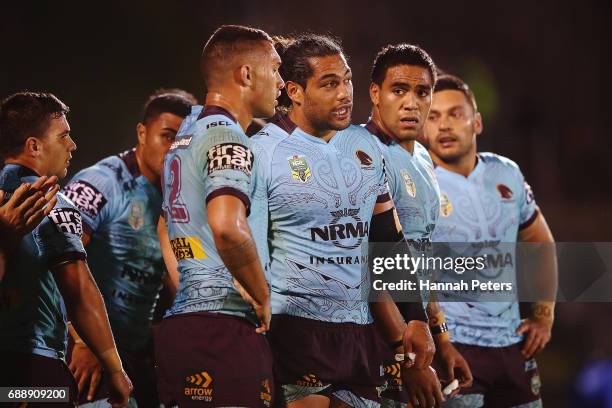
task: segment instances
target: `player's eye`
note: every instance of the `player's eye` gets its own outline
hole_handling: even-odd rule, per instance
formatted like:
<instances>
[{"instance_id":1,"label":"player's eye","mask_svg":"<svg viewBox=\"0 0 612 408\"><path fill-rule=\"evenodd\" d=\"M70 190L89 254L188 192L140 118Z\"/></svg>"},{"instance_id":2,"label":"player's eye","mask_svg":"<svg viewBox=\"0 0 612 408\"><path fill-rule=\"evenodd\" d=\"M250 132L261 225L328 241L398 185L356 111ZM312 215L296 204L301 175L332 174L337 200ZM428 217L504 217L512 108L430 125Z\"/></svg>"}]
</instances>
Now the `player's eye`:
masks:
<instances>
[{"instance_id":1,"label":"player's eye","mask_svg":"<svg viewBox=\"0 0 612 408\"><path fill-rule=\"evenodd\" d=\"M418 91L418 95L423 98L428 96L429 94L429 90L423 89L422 89Z\"/></svg>"},{"instance_id":2,"label":"player's eye","mask_svg":"<svg viewBox=\"0 0 612 408\"><path fill-rule=\"evenodd\" d=\"M406 92L406 90L402 88L395 88L393 91L394 94L399 95L404 95Z\"/></svg>"},{"instance_id":3,"label":"player's eye","mask_svg":"<svg viewBox=\"0 0 612 408\"><path fill-rule=\"evenodd\" d=\"M325 88L334 88L338 86L338 81L331 81L325 84L324 85Z\"/></svg>"},{"instance_id":4,"label":"player's eye","mask_svg":"<svg viewBox=\"0 0 612 408\"><path fill-rule=\"evenodd\" d=\"M438 119L438 115L432 114L431 114L428 116L428 120L431 121L436 121Z\"/></svg>"}]
</instances>

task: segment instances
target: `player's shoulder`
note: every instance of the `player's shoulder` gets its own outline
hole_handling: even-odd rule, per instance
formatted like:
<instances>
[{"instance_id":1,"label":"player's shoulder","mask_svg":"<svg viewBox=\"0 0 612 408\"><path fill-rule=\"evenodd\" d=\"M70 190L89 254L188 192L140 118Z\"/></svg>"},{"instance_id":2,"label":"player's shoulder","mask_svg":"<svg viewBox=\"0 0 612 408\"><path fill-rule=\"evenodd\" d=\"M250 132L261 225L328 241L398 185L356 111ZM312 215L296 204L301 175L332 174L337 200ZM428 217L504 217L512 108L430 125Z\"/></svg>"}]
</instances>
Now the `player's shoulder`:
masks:
<instances>
[{"instance_id":1,"label":"player's shoulder","mask_svg":"<svg viewBox=\"0 0 612 408\"><path fill-rule=\"evenodd\" d=\"M367 146L375 151L382 152L381 144L378 139L363 126L354 124L351 124L346 128L338 132L356 145Z\"/></svg>"},{"instance_id":2,"label":"player's shoulder","mask_svg":"<svg viewBox=\"0 0 612 408\"><path fill-rule=\"evenodd\" d=\"M517 175L522 175L521 171L517 163L509 158L501 155L489 152L479 152L478 155L479 160L481 160L487 170L490 171L500 172Z\"/></svg>"},{"instance_id":3,"label":"player's shoulder","mask_svg":"<svg viewBox=\"0 0 612 408\"><path fill-rule=\"evenodd\" d=\"M290 132L283 128L280 124L271 122L265 125L261 130L251 137L254 147L260 147L258 146L269 148L267 149L273 148L286 139L290 136Z\"/></svg>"},{"instance_id":4,"label":"player's shoulder","mask_svg":"<svg viewBox=\"0 0 612 408\"><path fill-rule=\"evenodd\" d=\"M427 163L432 166L433 166L433 162L428 150L422 144L417 141L415 141L414 146L413 155L419 159Z\"/></svg>"}]
</instances>

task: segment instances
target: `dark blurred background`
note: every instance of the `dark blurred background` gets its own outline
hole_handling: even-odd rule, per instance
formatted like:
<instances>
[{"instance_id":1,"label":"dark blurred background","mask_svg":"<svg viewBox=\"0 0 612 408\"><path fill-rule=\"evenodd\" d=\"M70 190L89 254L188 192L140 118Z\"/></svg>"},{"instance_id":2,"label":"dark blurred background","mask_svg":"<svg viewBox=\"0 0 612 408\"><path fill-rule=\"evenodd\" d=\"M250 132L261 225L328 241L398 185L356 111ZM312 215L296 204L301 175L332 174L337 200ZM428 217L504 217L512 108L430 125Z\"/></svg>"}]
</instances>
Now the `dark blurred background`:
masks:
<instances>
[{"instance_id":1,"label":"dark blurred background","mask_svg":"<svg viewBox=\"0 0 612 408\"><path fill-rule=\"evenodd\" d=\"M203 99L203 87L198 68L200 50L211 32L220 24L237 23L260 27L272 34L287 34L304 31L328 32L341 38L354 73L355 95L354 122L361 123L367 119L369 108L368 90L370 65L377 50L386 43L407 42L425 47L441 69L463 76L475 91L486 127L478 142L481 151L493 151L518 161L558 241L612 241L612 192L609 167L612 147L607 135L612 103L608 99L612 86L606 75L612 59L608 39L611 3L593 0L578 2L545 0L537 2L518 1L498 3L482 0L468 2L364 1L321 2L202 1L47 2L13 1L0 5L0 95L4 97L19 90L46 90L57 95L72 108L69 119L78 148L70 169L70 174L106 156L135 145L135 128L143 102L158 87L181 87ZM557 407L590 405L572 399L572 386L580 369L590 362L612 358L612 304L560 304L553 341L540 358L546 405Z\"/></svg>"}]
</instances>

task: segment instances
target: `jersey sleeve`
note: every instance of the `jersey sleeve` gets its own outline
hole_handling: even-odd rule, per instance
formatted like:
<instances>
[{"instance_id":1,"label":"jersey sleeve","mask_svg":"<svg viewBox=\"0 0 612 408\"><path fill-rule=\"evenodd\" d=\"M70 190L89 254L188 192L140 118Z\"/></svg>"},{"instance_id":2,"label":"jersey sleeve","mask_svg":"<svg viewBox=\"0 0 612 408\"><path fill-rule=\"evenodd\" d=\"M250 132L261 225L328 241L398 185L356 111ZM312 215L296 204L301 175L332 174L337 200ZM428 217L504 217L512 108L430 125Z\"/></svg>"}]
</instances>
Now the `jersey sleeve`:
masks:
<instances>
[{"instance_id":1,"label":"jersey sleeve","mask_svg":"<svg viewBox=\"0 0 612 408\"><path fill-rule=\"evenodd\" d=\"M253 162L254 158L250 146L250 141L244 133L232 128L215 128L206 131L206 136L199 139L203 140L194 151L199 157L206 157L205 164L202 169L204 184L204 191L207 203L212 199L221 195L234 195L243 202L248 212L250 207Z\"/></svg>"},{"instance_id":2,"label":"jersey sleeve","mask_svg":"<svg viewBox=\"0 0 612 408\"><path fill-rule=\"evenodd\" d=\"M117 184L113 175L96 168L87 168L78 173L63 189L64 194L71 200L81 213L86 228L92 232L98 230L101 224L107 220L112 213L109 202L116 193Z\"/></svg>"},{"instance_id":3,"label":"jersey sleeve","mask_svg":"<svg viewBox=\"0 0 612 408\"><path fill-rule=\"evenodd\" d=\"M268 203L269 167L272 160L267 153L263 144L253 141L252 148L255 159L253 169L252 192L252 200L251 211L248 220L252 235L257 247L258 254L265 270L268 270L267 266L269 262L268 233L269 214Z\"/></svg>"},{"instance_id":4,"label":"jersey sleeve","mask_svg":"<svg viewBox=\"0 0 612 408\"><path fill-rule=\"evenodd\" d=\"M381 157L381 171L379 175L378 184L378 194L376 202L379 203L383 203L391 201L391 189L390 185L389 174L391 173L387 167L385 157L381 148L378 144L375 144L375 153Z\"/></svg>"},{"instance_id":5,"label":"jersey sleeve","mask_svg":"<svg viewBox=\"0 0 612 408\"><path fill-rule=\"evenodd\" d=\"M66 262L86 259L86 253L81 240L83 231L81 214L79 210L72 205L63 197L58 194L58 202L54 208L50 213L39 225L33 232L33 236L37 246L40 257L45 260L50 268L56 265Z\"/></svg>"},{"instance_id":6,"label":"jersey sleeve","mask_svg":"<svg viewBox=\"0 0 612 408\"><path fill-rule=\"evenodd\" d=\"M534 222L539 212L539 210L536 204L532 190L529 184L525 180L523 175L517 167L517 176L520 188L520 194L518 198L519 212L519 230L526 228Z\"/></svg>"}]
</instances>

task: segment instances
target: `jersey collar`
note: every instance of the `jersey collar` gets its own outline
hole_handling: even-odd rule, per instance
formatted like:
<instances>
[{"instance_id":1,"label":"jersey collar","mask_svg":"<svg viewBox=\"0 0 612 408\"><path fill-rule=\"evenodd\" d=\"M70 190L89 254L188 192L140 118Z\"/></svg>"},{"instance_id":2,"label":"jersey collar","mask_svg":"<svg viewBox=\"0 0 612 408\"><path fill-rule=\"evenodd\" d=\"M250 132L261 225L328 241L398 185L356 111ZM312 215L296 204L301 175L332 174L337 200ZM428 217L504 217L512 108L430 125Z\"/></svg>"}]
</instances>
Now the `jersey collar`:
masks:
<instances>
[{"instance_id":1,"label":"jersey collar","mask_svg":"<svg viewBox=\"0 0 612 408\"><path fill-rule=\"evenodd\" d=\"M123 152L118 155L122 160L125 164L133 178L138 178L141 174L141 172L138 165L136 157L136 151L134 147L133 149Z\"/></svg>"},{"instance_id":2,"label":"jersey collar","mask_svg":"<svg viewBox=\"0 0 612 408\"><path fill-rule=\"evenodd\" d=\"M272 123L279 127L287 133L290 134L297 128L297 125L290 119L288 115L282 114L277 112L271 120L271 124Z\"/></svg>"},{"instance_id":3,"label":"jersey collar","mask_svg":"<svg viewBox=\"0 0 612 408\"><path fill-rule=\"evenodd\" d=\"M205 105L197 119L199 120L205 117L213 115L222 115L228 117L232 122L237 123L236 119L234 117L230 112L223 108L215 105Z\"/></svg>"},{"instance_id":4,"label":"jersey collar","mask_svg":"<svg viewBox=\"0 0 612 408\"><path fill-rule=\"evenodd\" d=\"M385 133L374 121L370 120L365 126L368 131L379 139L383 144L387 145L387 146L396 141L397 139Z\"/></svg>"}]
</instances>

